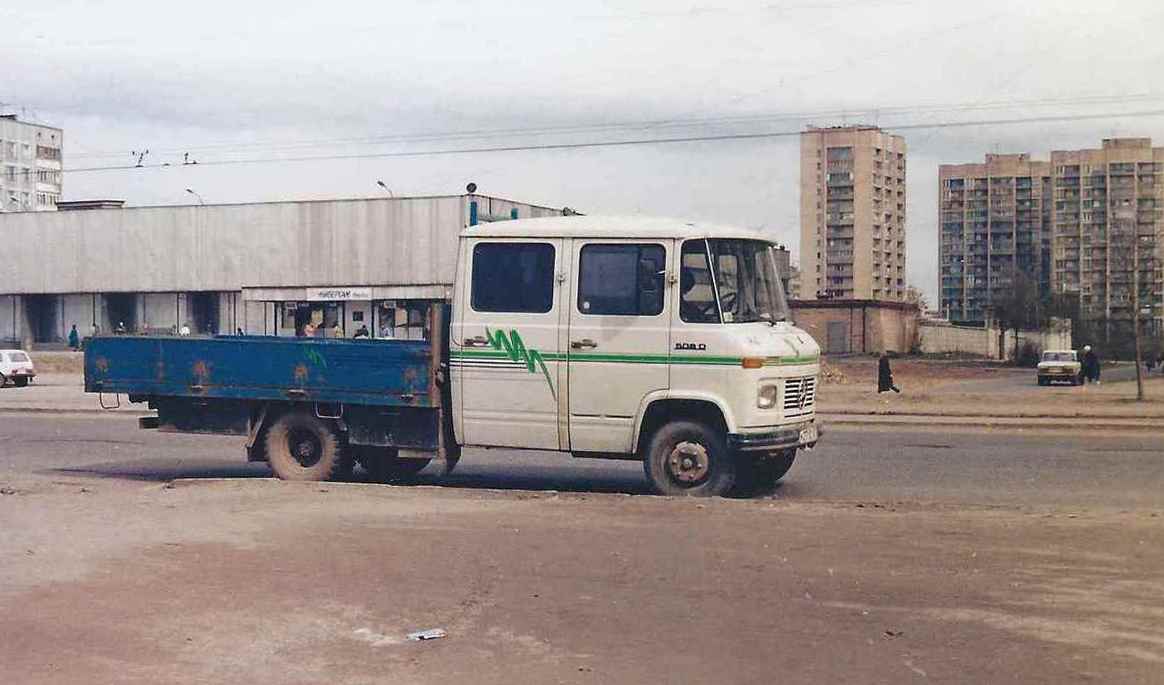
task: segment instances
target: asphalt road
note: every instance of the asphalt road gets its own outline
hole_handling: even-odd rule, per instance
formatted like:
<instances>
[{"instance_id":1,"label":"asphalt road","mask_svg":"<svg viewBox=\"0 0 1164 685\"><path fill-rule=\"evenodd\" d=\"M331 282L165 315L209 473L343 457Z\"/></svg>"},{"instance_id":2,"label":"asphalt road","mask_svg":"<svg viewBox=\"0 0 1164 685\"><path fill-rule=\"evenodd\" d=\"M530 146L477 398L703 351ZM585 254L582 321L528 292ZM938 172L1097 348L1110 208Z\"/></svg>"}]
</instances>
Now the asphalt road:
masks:
<instances>
[{"instance_id":1,"label":"asphalt road","mask_svg":"<svg viewBox=\"0 0 1164 685\"><path fill-rule=\"evenodd\" d=\"M963 429L893 428L833 428L814 451L802 452L774 498L810 501L891 501L1026 507L1164 507L1164 440L1153 434L1076 433ZM0 481L27 476L74 476L119 481L165 481L180 478L269 477L266 465L244 463L240 438L167 434L138 430L134 419L119 417L25 416L0 414ZM453 474L445 476L435 463L421 473L418 483L465 489L518 489L539 491L646 493L646 486L639 463L573 459L566 455L502 450L469 450Z\"/></svg>"}]
</instances>

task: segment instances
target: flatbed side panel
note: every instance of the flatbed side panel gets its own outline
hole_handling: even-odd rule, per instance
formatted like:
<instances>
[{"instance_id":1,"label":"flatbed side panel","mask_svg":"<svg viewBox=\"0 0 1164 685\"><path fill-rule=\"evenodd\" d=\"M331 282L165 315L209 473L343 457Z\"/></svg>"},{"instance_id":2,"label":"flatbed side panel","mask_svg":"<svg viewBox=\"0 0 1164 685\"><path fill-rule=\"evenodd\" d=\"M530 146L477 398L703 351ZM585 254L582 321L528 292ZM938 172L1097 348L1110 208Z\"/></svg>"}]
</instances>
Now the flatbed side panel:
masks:
<instances>
[{"instance_id":1,"label":"flatbed side panel","mask_svg":"<svg viewBox=\"0 0 1164 685\"><path fill-rule=\"evenodd\" d=\"M184 337L106 336L88 340L85 353L85 391L155 397L221 398L243 400L282 400L386 406L433 407L431 350L429 342L389 340L326 340L256 336Z\"/></svg>"}]
</instances>

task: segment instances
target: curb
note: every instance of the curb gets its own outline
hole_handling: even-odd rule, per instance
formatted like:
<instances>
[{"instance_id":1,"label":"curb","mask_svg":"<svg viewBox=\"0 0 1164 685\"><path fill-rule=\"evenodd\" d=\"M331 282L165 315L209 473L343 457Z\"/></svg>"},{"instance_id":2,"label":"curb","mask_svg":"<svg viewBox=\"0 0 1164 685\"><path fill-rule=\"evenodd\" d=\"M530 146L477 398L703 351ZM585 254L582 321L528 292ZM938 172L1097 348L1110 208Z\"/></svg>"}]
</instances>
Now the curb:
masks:
<instances>
[{"instance_id":1,"label":"curb","mask_svg":"<svg viewBox=\"0 0 1164 685\"><path fill-rule=\"evenodd\" d=\"M98 416L121 415L138 417L152 415L153 412L145 410L119 409L106 410L102 409L78 409L35 407L0 407L0 414L23 414L46 415L67 415Z\"/></svg>"},{"instance_id":2,"label":"curb","mask_svg":"<svg viewBox=\"0 0 1164 685\"><path fill-rule=\"evenodd\" d=\"M831 410L818 412L822 416L889 417L916 418L928 420L935 418L988 419L1022 419L1067 420L1086 419L1090 421L1099 420L1156 421L1164 421L1164 414L1137 415L1133 414L1103 414L1099 415L1078 413L1074 414L1015 414L1005 415L983 414L956 414L937 412L903 412L864 410Z\"/></svg>"},{"instance_id":3,"label":"curb","mask_svg":"<svg viewBox=\"0 0 1164 685\"><path fill-rule=\"evenodd\" d=\"M1030 429L1076 432L1086 430L1144 432L1164 432L1164 422L1148 420L1138 421L1127 420L1116 422L1090 422L1083 426L1071 417L1053 417L1060 420L1032 420L1021 417L939 416L929 417L918 416L912 421L909 416L860 416L818 415L827 430L828 426L863 427L915 427L920 426L940 428L989 428Z\"/></svg>"}]
</instances>

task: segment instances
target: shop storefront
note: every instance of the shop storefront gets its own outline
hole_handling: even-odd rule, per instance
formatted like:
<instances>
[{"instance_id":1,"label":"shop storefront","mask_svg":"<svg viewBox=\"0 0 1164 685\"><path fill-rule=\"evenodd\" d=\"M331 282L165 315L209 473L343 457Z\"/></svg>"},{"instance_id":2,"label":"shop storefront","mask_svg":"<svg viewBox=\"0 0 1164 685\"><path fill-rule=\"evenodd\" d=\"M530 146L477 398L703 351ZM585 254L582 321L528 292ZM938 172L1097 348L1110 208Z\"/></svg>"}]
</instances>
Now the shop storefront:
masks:
<instances>
[{"instance_id":1,"label":"shop storefront","mask_svg":"<svg viewBox=\"0 0 1164 685\"><path fill-rule=\"evenodd\" d=\"M243 289L247 312L247 333L288 337L351 338L357 337L423 340L429 337L427 326L429 308L436 302L443 301L444 297L433 297L441 293L427 289L414 289L359 287L324 287L318 288ZM393 291L411 297L383 297Z\"/></svg>"}]
</instances>

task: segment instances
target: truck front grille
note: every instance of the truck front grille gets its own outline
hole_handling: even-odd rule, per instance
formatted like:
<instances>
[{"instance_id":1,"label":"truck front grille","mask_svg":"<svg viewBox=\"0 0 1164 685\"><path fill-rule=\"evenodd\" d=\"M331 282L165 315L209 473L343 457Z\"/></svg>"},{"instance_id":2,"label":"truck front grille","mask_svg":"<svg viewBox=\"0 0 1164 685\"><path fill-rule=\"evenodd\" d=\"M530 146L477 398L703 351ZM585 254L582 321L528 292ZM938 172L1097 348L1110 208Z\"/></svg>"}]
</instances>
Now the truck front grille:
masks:
<instances>
[{"instance_id":1,"label":"truck front grille","mask_svg":"<svg viewBox=\"0 0 1164 685\"><path fill-rule=\"evenodd\" d=\"M815 400L816 380L815 376L785 379L783 387L783 416L792 417L811 415L815 409Z\"/></svg>"}]
</instances>

